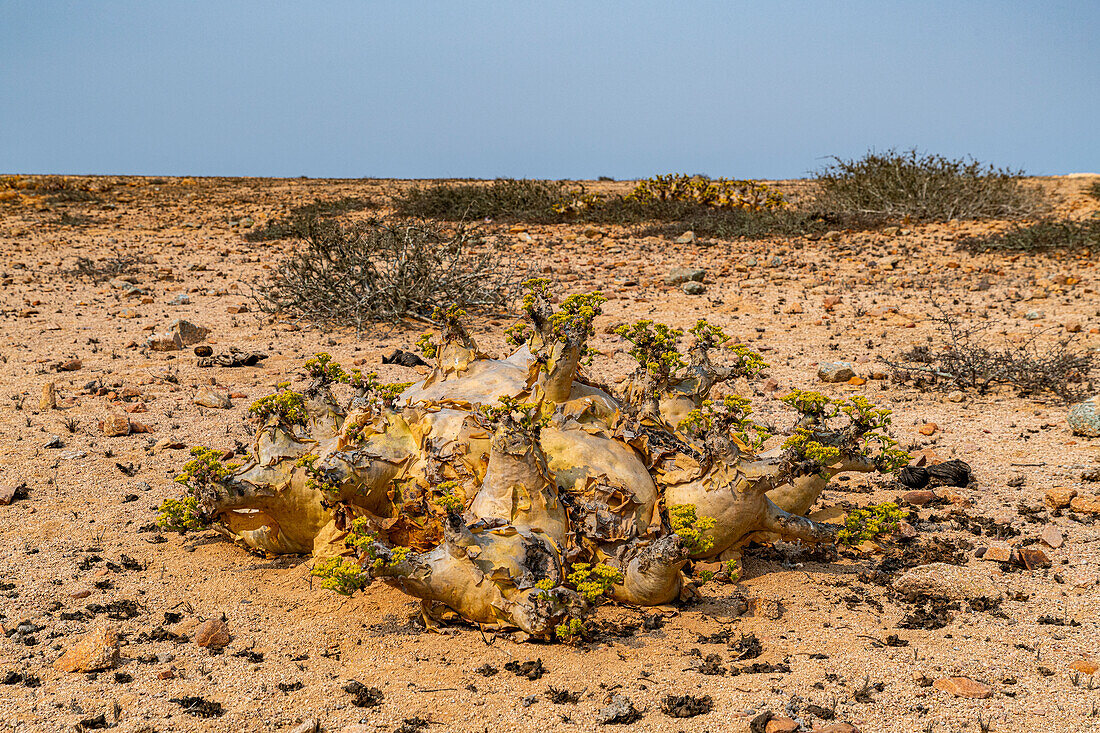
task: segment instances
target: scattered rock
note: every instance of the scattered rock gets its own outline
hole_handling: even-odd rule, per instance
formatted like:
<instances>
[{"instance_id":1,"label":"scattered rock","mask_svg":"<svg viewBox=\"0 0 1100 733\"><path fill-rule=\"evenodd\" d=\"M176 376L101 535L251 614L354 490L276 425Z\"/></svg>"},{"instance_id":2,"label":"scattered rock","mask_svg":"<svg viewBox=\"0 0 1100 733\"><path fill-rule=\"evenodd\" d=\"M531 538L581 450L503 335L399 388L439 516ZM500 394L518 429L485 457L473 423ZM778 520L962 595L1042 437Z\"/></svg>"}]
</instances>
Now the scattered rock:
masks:
<instances>
[{"instance_id":1,"label":"scattered rock","mask_svg":"<svg viewBox=\"0 0 1100 733\"><path fill-rule=\"evenodd\" d=\"M771 598L754 598L749 601L749 606L753 616L773 620L778 620L782 617L783 609L781 602L779 600Z\"/></svg>"},{"instance_id":2,"label":"scattered rock","mask_svg":"<svg viewBox=\"0 0 1100 733\"><path fill-rule=\"evenodd\" d=\"M235 348L230 348L228 352L208 357L197 359L197 366L202 367L222 366L227 367L234 367L255 366L262 360L267 358L267 355L259 352L247 352L239 350Z\"/></svg>"},{"instance_id":3,"label":"scattered rock","mask_svg":"<svg viewBox=\"0 0 1100 733\"><path fill-rule=\"evenodd\" d=\"M915 596L928 595L946 598L953 600L968 600L976 598L1001 598L1003 594L994 582L987 568L949 565L945 563L934 563L915 567L894 581L894 589L904 595Z\"/></svg>"},{"instance_id":4,"label":"scattered rock","mask_svg":"<svg viewBox=\"0 0 1100 733\"><path fill-rule=\"evenodd\" d=\"M804 311L801 303L796 301L790 304L784 309L784 313L789 314L802 314Z\"/></svg>"},{"instance_id":5,"label":"scattered rock","mask_svg":"<svg viewBox=\"0 0 1100 733\"><path fill-rule=\"evenodd\" d=\"M1100 437L1100 414L1097 401L1097 395L1073 406L1069 411L1067 420L1072 431L1075 435L1087 437Z\"/></svg>"},{"instance_id":6,"label":"scattered rock","mask_svg":"<svg viewBox=\"0 0 1100 733\"><path fill-rule=\"evenodd\" d=\"M196 356L201 357L209 357L213 355L213 350L211 346L205 345L199 345L194 348L193 352Z\"/></svg>"},{"instance_id":7,"label":"scattered rock","mask_svg":"<svg viewBox=\"0 0 1100 733\"><path fill-rule=\"evenodd\" d=\"M1044 494L1044 501L1051 509L1063 509L1069 507L1072 501L1077 495L1077 490L1072 488L1057 487L1047 490Z\"/></svg>"},{"instance_id":8,"label":"scattered rock","mask_svg":"<svg viewBox=\"0 0 1100 733\"><path fill-rule=\"evenodd\" d=\"M1039 539L1053 549L1059 549L1064 543L1064 536L1063 532L1053 525L1048 525L1041 531Z\"/></svg>"},{"instance_id":9,"label":"scattered rock","mask_svg":"<svg viewBox=\"0 0 1100 733\"><path fill-rule=\"evenodd\" d=\"M922 507L937 499L936 493L931 490L917 490L904 493L901 498L903 502L913 506ZM906 468L903 472L911 469Z\"/></svg>"},{"instance_id":10,"label":"scattered rock","mask_svg":"<svg viewBox=\"0 0 1100 733\"><path fill-rule=\"evenodd\" d=\"M132 428L131 423L128 417L124 415L116 413L109 413L101 423L102 429L104 434L109 437L119 437L129 435Z\"/></svg>"},{"instance_id":11,"label":"scattered rock","mask_svg":"<svg viewBox=\"0 0 1100 733\"><path fill-rule=\"evenodd\" d=\"M641 714L633 705L629 698L619 693L613 693L609 704L597 713L597 722L602 725L617 724L632 724L641 718Z\"/></svg>"},{"instance_id":12,"label":"scattered rock","mask_svg":"<svg viewBox=\"0 0 1100 733\"><path fill-rule=\"evenodd\" d=\"M56 384L51 381L43 385L39 404L39 409L43 411L56 408L57 403L56 390Z\"/></svg>"},{"instance_id":13,"label":"scattered rock","mask_svg":"<svg viewBox=\"0 0 1100 733\"><path fill-rule=\"evenodd\" d=\"M776 717L769 720L765 726L765 733L795 733L800 730L799 722L786 717Z\"/></svg>"},{"instance_id":14,"label":"scattered rock","mask_svg":"<svg viewBox=\"0 0 1100 733\"><path fill-rule=\"evenodd\" d=\"M947 399L952 402L957 403L962 402L964 398L964 394L959 390L954 390L947 395Z\"/></svg>"},{"instance_id":15,"label":"scattered rock","mask_svg":"<svg viewBox=\"0 0 1100 733\"><path fill-rule=\"evenodd\" d=\"M688 230L674 240L675 243L680 244L690 244L695 243L697 239L694 231Z\"/></svg>"},{"instance_id":16,"label":"scattered rock","mask_svg":"<svg viewBox=\"0 0 1100 733\"><path fill-rule=\"evenodd\" d=\"M851 363L845 362L827 362L819 365L817 375L820 380L827 383L837 383L846 382L856 376Z\"/></svg>"},{"instance_id":17,"label":"scattered rock","mask_svg":"<svg viewBox=\"0 0 1100 733\"><path fill-rule=\"evenodd\" d=\"M665 279L665 283L669 285L678 285L689 282L702 282L706 274L706 270L699 268L689 268L679 267L671 270L669 274Z\"/></svg>"},{"instance_id":18,"label":"scattered rock","mask_svg":"<svg viewBox=\"0 0 1100 733\"><path fill-rule=\"evenodd\" d=\"M968 463L956 459L928 466L926 470L930 480L935 485L940 485L958 487L965 487L970 484L972 477L972 470Z\"/></svg>"},{"instance_id":19,"label":"scattered rock","mask_svg":"<svg viewBox=\"0 0 1100 733\"><path fill-rule=\"evenodd\" d=\"M1081 659L1073 662L1069 665L1071 669L1086 675L1091 676L1095 674L1100 668L1100 666L1094 660Z\"/></svg>"},{"instance_id":20,"label":"scattered rock","mask_svg":"<svg viewBox=\"0 0 1100 733\"><path fill-rule=\"evenodd\" d=\"M939 426L935 423L926 423L919 428L919 433L926 436L930 436L937 432Z\"/></svg>"},{"instance_id":21,"label":"scattered rock","mask_svg":"<svg viewBox=\"0 0 1100 733\"><path fill-rule=\"evenodd\" d=\"M290 733L318 733L319 729L319 721L316 719L307 719L290 730Z\"/></svg>"},{"instance_id":22,"label":"scattered rock","mask_svg":"<svg viewBox=\"0 0 1100 733\"><path fill-rule=\"evenodd\" d=\"M993 691L989 686L967 677L949 677L935 680L933 684L935 688L949 693L957 697L980 699L986 699L992 697Z\"/></svg>"},{"instance_id":23,"label":"scattered rock","mask_svg":"<svg viewBox=\"0 0 1100 733\"><path fill-rule=\"evenodd\" d=\"M1046 568L1051 566L1051 562L1047 555L1040 549L1036 547L1021 547L1016 552L1015 558L1018 564L1029 570L1033 570L1041 568Z\"/></svg>"},{"instance_id":24,"label":"scattered rock","mask_svg":"<svg viewBox=\"0 0 1100 733\"><path fill-rule=\"evenodd\" d=\"M9 505L15 501L21 499L27 498L26 483L9 483L7 484L0 484L0 505Z\"/></svg>"},{"instance_id":25,"label":"scattered rock","mask_svg":"<svg viewBox=\"0 0 1100 733\"><path fill-rule=\"evenodd\" d=\"M388 355L383 355L381 360L383 364L394 364L405 367L430 366L426 361L417 354L399 349L396 349Z\"/></svg>"},{"instance_id":26,"label":"scattered rock","mask_svg":"<svg viewBox=\"0 0 1100 733\"><path fill-rule=\"evenodd\" d=\"M194 404L205 407L215 409L228 409L233 406L228 395L215 390L210 387L204 386L198 392L193 400Z\"/></svg>"},{"instance_id":27,"label":"scattered rock","mask_svg":"<svg viewBox=\"0 0 1100 733\"><path fill-rule=\"evenodd\" d=\"M206 648L215 649L221 649L228 645L231 640L228 627L223 616L209 618L196 629L194 640L196 645Z\"/></svg>"},{"instance_id":28,"label":"scattered rock","mask_svg":"<svg viewBox=\"0 0 1100 733\"><path fill-rule=\"evenodd\" d=\"M991 543L979 556L982 560L1003 563L1011 562L1013 558L1013 548L1004 543Z\"/></svg>"},{"instance_id":29,"label":"scattered rock","mask_svg":"<svg viewBox=\"0 0 1100 733\"><path fill-rule=\"evenodd\" d=\"M814 733L861 733L860 729L850 723L844 722L836 723L818 729L814 729Z\"/></svg>"},{"instance_id":30,"label":"scattered rock","mask_svg":"<svg viewBox=\"0 0 1100 733\"><path fill-rule=\"evenodd\" d=\"M120 656L117 633L109 626L100 626L88 633L54 662L54 667L67 672L93 672L111 669L119 662Z\"/></svg>"},{"instance_id":31,"label":"scattered rock","mask_svg":"<svg viewBox=\"0 0 1100 733\"><path fill-rule=\"evenodd\" d=\"M181 319L170 324L167 331L150 337L147 343L148 347L155 351L172 351L179 350L186 346L195 344L205 339L209 334L209 329Z\"/></svg>"},{"instance_id":32,"label":"scattered rock","mask_svg":"<svg viewBox=\"0 0 1100 733\"><path fill-rule=\"evenodd\" d=\"M704 293L707 287L700 282L694 281L687 281L680 287L685 294L692 295L698 295Z\"/></svg>"},{"instance_id":33,"label":"scattered rock","mask_svg":"<svg viewBox=\"0 0 1100 733\"><path fill-rule=\"evenodd\" d=\"M1094 515L1100 515L1100 497L1094 497L1088 498L1079 496L1072 499L1070 507L1073 511L1085 514Z\"/></svg>"}]
</instances>

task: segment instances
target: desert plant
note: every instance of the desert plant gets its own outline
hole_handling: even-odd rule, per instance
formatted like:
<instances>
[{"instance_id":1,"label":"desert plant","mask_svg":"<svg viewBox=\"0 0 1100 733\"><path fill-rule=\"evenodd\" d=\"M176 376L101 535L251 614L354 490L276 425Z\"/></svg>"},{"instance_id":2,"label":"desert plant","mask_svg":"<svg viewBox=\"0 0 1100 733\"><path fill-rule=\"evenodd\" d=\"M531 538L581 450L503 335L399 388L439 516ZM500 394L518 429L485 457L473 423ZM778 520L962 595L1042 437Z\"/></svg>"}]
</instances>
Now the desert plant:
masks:
<instances>
[{"instance_id":1,"label":"desert plant","mask_svg":"<svg viewBox=\"0 0 1100 733\"><path fill-rule=\"evenodd\" d=\"M849 545L857 545L865 541L872 540L895 531L899 523L906 515L894 502L887 502L851 511L845 518L844 526L838 533L838 543Z\"/></svg>"},{"instance_id":2,"label":"desert plant","mask_svg":"<svg viewBox=\"0 0 1100 733\"><path fill-rule=\"evenodd\" d=\"M1096 364L1095 351L1074 349L1072 337L1052 339L1045 331L1037 332L1021 343L1004 342L1000 347L983 336L992 324L964 324L956 315L941 309L936 319L941 342L930 346L917 346L884 363L893 368L896 381L914 381L917 385L952 390L973 390L983 394L996 386L1007 386L1022 394L1052 394L1068 401L1078 398L1091 389L1089 379Z\"/></svg>"},{"instance_id":3,"label":"desert plant","mask_svg":"<svg viewBox=\"0 0 1100 733\"><path fill-rule=\"evenodd\" d=\"M816 171L812 178L818 189L816 204L821 210L852 219L884 220L910 218L918 221L987 218L1011 218L1032 214L1039 208L1041 200L1037 189L1022 182L1023 172L997 168L971 159L950 159L940 155L920 153L916 149L900 152L892 149L882 153L871 151L859 160L833 157L831 163Z\"/></svg>"},{"instance_id":4,"label":"desert plant","mask_svg":"<svg viewBox=\"0 0 1100 733\"><path fill-rule=\"evenodd\" d=\"M687 202L717 209L753 211L765 211L781 209L787 206L786 199L780 191L766 184L751 180L731 180L723 178L713 179L703 176L689 176L685 174L666 174L652 177L639 182L626 199L645 204L660 202Z\"/></svg>"},{"instance_id":5,"label":"desert plant","mask_svg":"<svg viewBox=\"0 0 1100 733\"><path fill-rule=\"evenodd\" d=\"M359 226L344 227L334 222L311 219L304 232L302 245L276 267L274 274L257 296L260 307L270 313L280 312L303 317L316 322L350 324L361 331L367 323L393 321L406 316L426 320L437 306L452 303L469 308L498 308L508 300L520 279L513 265L473 233L463 229L449 232L432 225L390 225L375 221Z\"/></svg>"},{"instance_id":6,"label":"desert plant","mask_svg":"<svg viewBox=\"0 0 1100 733\"><path fill-rule=\"evenodd\" d=\"M1017 252L1027 252L1057 250L1093 249L1100 247L1100 216L1080 221L1067 219L1057 220L1045 219L1032 224L1022 225L1015 224L1000 233L967 237L959 242L959 247L972 252L1006 251Z\"/></svg>"},{"instance_id":7,"label":"desert plant","mask_svg":"<svg viewBox=\"0 0 1100 733\"><path fill-rule=\"evenodd\" d=\"M450 221L472 221L486 218L535 222L555 222L561 219L561 215L581 206L587 195L581 188L570 188L561 181L498 179L493 181L468 183L444 181L425 186L414 186L395 199L396 212L402 216L439 219Z\"/></svg>"},{"instance_id":8,"label":"desert plant","mask_svg":"<svg viewBox=\"0 0 1100 733\"><path fill-rule=\"evenodd\" d=\"M262 226L253 229L244 234L244 240L251 242L260 242L294 238L307 237L319 221L326 221L347 213L377 208L377 204L369 198L346 197L328 201L319 200L308 204L292 208L287 216L270 220Z\"/></svg>"},{"instance_id":9,"label":"desert plant","mask_svg":"<svg viewBox=\"0 0 1100 733\"><path fill-rule=\"evenodd\" d=\"M349 374L324 354L310 358L300 393L285 386L256 415L266 421L255 433L250 460L230 475L201 451L188 474L205 478L197 507L226 534L256 550L269 553L312 552L318 561L313 571L325 587L350 594L378 579L422 600L426 617L437 619L452 611L472 623L516 628L536 638L572 640L584 633L584 618L604 600L657 606L696 590L682 572L690 559L721 558L735 578L742 545L771 536L812 543L836 541L837 530L801 516L836 472L893 470L901 457L886 434L890 414L859 398L836 401L802 392L787 400L797 411L799 442L765 452L750 421L748 401L735 395L711 398L715 384L758 372L764 366L758 355L736 344L716 325L701 321L689 330L692 341L684 354L677 349L682 330L644 321L622 329L640 364L621 395L613 395L580 379L581 361L604 299L594 292L557 299L548 280L528 280L523 305L526 342L506 360L486 357L462 323L462 309L447 306L435 313L442 329L431 341L435 368L426 378L408 387L393 403L353 398L346 408L337 403L328 388ZM293 415L278 407L291 394Z\"/></svg>"}]
</instances>

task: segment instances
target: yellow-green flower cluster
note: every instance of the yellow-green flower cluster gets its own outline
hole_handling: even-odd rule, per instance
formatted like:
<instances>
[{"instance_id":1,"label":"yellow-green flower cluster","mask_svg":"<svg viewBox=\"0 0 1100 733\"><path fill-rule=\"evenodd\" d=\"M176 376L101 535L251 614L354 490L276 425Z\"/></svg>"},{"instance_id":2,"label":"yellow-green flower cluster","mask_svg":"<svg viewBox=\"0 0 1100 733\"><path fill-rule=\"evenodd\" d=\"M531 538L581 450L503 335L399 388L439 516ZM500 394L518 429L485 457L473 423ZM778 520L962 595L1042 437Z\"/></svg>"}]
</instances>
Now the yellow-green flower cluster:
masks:
<instances>
[{"instance_id":1,"label":"yellow-green flower cluster","mask_svg":"<svg viewBox=\"0 0 1100 733\"><path fill-rule=\"evenodd\" d=\"M836 409L832 399L818 392L801 390L796 388L781 398L781 401L796 409L801 414L817 419L827 418L836 414Z\"/></svg>"},{"instance_id":2,"label":"yellow-green flower cluster","mask_svg":"<svg viewBox=\"0 0 1100 733\"><path fill-rule=\"evenodd\" d=\"M899 522L907 515L895 503L888 502L854 510L846 516L844 528L838 531L837 539L841 544L854 545L896 531Z\"/></svg>"},{"instance_id":3,"label":"yellow-green flower cluster","mask_svg":"<svg viewBox=\"0 0 1100 733\"><path fill-rule=\"evenodd\" d=\"M783 443L783 449L792 451L796 457L816 463L822 466L827 466L839 460L842 454L840 448L825 445L816 439L813 432L804 428L796 428L794 434Z\"/></svg>"},{"instance_id":4,"label":"yellow-green flower cluster","mask_svg":"<svg viewBox=\"0 0 1100 733\"><path fill-rule=\"evenodd\" d=\"M440 507L449 514L461 512L465 507L465 503L458 493L459 485L457 481L450 480L440 483L434 490L441 495L434 499L434 503Z\"/></svg>"},{"instance_id":5,"label":"yellow-green flower cluster","mask_svg":"<svg viewBox=\"0 0 1100 733\"><path fill-rule=\"evenodd\" d=\"M531 330L527 324L522 322L519 322L505 329L506 342L515 346L519 346L527 342L531 334Z\"/></svg>"},{"instance_id":6,"label":"yellow-green flower cluster","mask_svg":"<svg viewBox=\"0 0 1100 733\"><path fill-rule=\"evenodd\" d=\"M202 519L196 497L189 496L180 500L174 499L167 499L160 505L156 525L166 530L179 532L180 534L205 527L207 523Z\"/></svg>"},{"instance_id":7,"label":"yellow-green flower cluster","mask_svg":"<svg viewBox=\"0 0 1100 733\"><path fill-rule=\"evenodd\" d=\"M564 343L570 334L588 336L594 335L593 321L602 311L602 305L607 299L598 291L594 293L569 295L561 304L560 308L552 315L550 320L556 336Z\"/></svg>"},{"instance_id":8,"label":"yellow-green flower cluster","mask_svg":"<svg viewBox=\"0 0 1100 733\"><path fill-rule=\"evenodd\" d=\"M683 331L648 319L643 319L631 325L622 325L614 329L614 333L631 342L634 346L629 353L640 365L656 378L666 378L685 366L684 358L677 348L678 341L683 335Z\"/></svg>"},{"instance_id":9,"label":"yellow-green flower cluster","mask_svg":"<svg viewBox=\"0 0 1100 733\"><path fill-rule=\"evenodd\" d=\"M227 478L240 468L240 464L233 462L224 465L221 460L222 452L217 450L201 446L191 447L190 453L193 458L184 464L179 475L174 478L176 482L191 486L201 486L219 483Z\"/></svg>"},{"instance_id":10,"label":"yellow-green flower cluster","mask_svg":"<svg viewBox=\"0 0 1100 733\"><path fill-rule=\"evenodd\" d=\"M337 383L347 381L348 376L339 363L335 362L330 354L321 351L305 362L304 367L310 376L325 383Z\"/></svg>"},{"instance_id":11,"label":"yellow-green flower cluster","mask_svg":"<svg viewBox=\"0 0 1100 733\"><path fill-rule=\"evenodd\" d=\"M355 592L369 585L370 579L357 562L343 558L332 558L318 562L312 569L311 575L322 579L320 584L322 588L332 590L341 595L350 596Z\"/></svg>"},{"instance_id":12,"label":"yellow-green flower cluster","mask_svg":"<svg viewBox=\"0 0 1100 733\"><path fill-rule=\"evenodd\" d=\"M316 463L319 459L319 456L312 454L306 454L295 460L295 466L304 467L307 475L306 484L307 488L317 490L329 494L335 494L339 492L339 487L333 482L328 477L325 473L316 467Z\"/></svg>"},{"instance_id":13,"label":"yellow-green flower cluster","mask_svg":"<svg viewBox=\"0 0 1100 733\"><path fill-rule=\"evenodd\" d=\"M368 518L364 517L357 517L353 522L345 539L345 544L348 548L356 550L358 552L367 552L376 539L376 535L370 528L370 522Z\"/></svg>"},{"instance_id":14,"label":"yellow-green flower cluster","mask_svg":"<svg viewBox=\"0 0 1100 733\"><path fill-rule=\"evenodd\" d=\"M303 395L289 390L284 390L254 401L249 409L249 414L262 420L266 420L272 416L277 416L279 420L287 424L304 424L309 420Z\"/></svg>"},{"instance_id":15,"label":"yellow-green flower cluster","mask_svg":"<svg viewBox=\"0 0 1100 733\"><path fill-rule=\"evenodd\" d=\"M393 568L399 565L406 560L408 556L412 553L412 548L403 546L398 546L391 549L389 561L385 561L381 558L375 558L373 562L372 567L377 570L387 567Z\"/></svg>"},{"instance_id":16,"label":"yellow-green flower cluster","mask_svg":"<svg viewBox=\"0 0 1100 733\"><path fill-rule=\"evenodd\" d=\"M723 178L713 179L701 176L690 176L683 174L664 174L638 182L634 190L625 198L645 204L660 202L692 202L721 209L741 209L749 211L763 211L781 209L787 206L786 199L780 191L766 184L751 180L731 180Z\"/></svg>"},{"instance_id":17,"label":"yellow-green flower cluster","mask_svg":"<svg viewBox=\"0 0 1100 733\"><path fill-rule=\"evenodd\" d=\"M438 347L433 340L433 334L429 332L425 332L420 336L416 342L417 347L425 359L434 359L437 355L438 351Z\"/></svg>"},{"instance_id":18,"label":"yellow-green flower cluster","mask_svg":"<svg viewBox=\"0 0 1100 733\"><path fill-rule=\"evenodd\" d=\"M669 510L669 521L672 532L680 536L687 548L694 554L710 550L713 545L713 537L705 533L716 527L717 521L712 517L697 517L696 507L691 504L673 506Z\"/></svg>"},{"instance_id":19,"label":"yellow-green flower cluster","mask_svg":"<svg viewBox=\"0 0 1100 733\"><path fill-rule=\"evenodd\" d=\"M593 566L589 563L575 563L567 577L568 582L583 596L590 602L594 602L607 593L614 585L623 581L623 574L617 569L602 563Z\"/></svg>"},{"instance_id":20,"label":"yellow-green flower cluster","mask_svg":"<svg viewBox=\"0 0 1100 733\"><path fill-rule=\"evenodd\" d=\"M558 640L568 644L583 633L584 629L584 624L580 619L574 618L570 618L555 628L555 634Z\"/></svg>"}]
</instances>

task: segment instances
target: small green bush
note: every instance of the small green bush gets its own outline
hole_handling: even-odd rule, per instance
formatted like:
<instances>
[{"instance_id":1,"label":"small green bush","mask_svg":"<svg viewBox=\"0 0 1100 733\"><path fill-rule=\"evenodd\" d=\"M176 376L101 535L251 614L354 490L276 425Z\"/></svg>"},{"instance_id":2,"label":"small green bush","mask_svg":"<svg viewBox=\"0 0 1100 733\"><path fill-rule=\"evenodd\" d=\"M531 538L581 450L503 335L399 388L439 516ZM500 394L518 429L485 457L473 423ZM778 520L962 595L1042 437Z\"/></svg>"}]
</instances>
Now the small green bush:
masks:
<instances>
[{"instance_id":1,"label":"small green bush","mask_svg":"<svg viewBox=\"0 0 1100 733\"><path fill-rule=\"evenodd\" d=\"M1086 221L1062 220L1043 220L1028 226L1014 225L1001 233L967 238L958 243L961 248L974 252L999 251L1028 252L1040 251L1088 249L1100 247L1100 218L1095 217Z\"/></svg>"},{"instance_id":2,"label":"small green bush","mask_svg":"<svg viewBox=\"0 0 1100 733\"><path fill-rule=\"evenodd\" d=\"M860 160L836 158L812 177L818 188L817 206L825 211L856 220L885 220L909 218L921 221L943 221L951 219L1012 218L1034 214L1042 202L1037 188L1022 183L1023 172L997 168L971 159L950 159L939 155L919 153L916 149L903 152L892 150L881 153L869 152Z\"/></svg>"}]
</instances>

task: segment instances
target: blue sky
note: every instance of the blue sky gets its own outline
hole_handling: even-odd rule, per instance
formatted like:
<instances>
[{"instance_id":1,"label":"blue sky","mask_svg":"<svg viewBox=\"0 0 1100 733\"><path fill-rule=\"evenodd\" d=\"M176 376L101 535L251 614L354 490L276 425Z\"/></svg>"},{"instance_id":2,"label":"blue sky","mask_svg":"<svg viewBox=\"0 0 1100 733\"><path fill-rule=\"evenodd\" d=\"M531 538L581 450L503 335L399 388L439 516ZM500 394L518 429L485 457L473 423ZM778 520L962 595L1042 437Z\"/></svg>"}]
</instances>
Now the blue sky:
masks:
<instances>
[{"instance_id":1,"label":"blue sky","mask_svg":"<svg viewBox=\"0 0 1100 733\"><path fill-rule=\"evenodd\" d=\"M965 155L1038 174L1100 171L1100 2L939 2L704 2L402 1L234 2L0 0L0 171L25 173L357 177L635 177L674 171L732 177L797 178L823 164L829 155L858 156L870 148L914 147L951 156Z\"/></svg>"}]
</instances>

